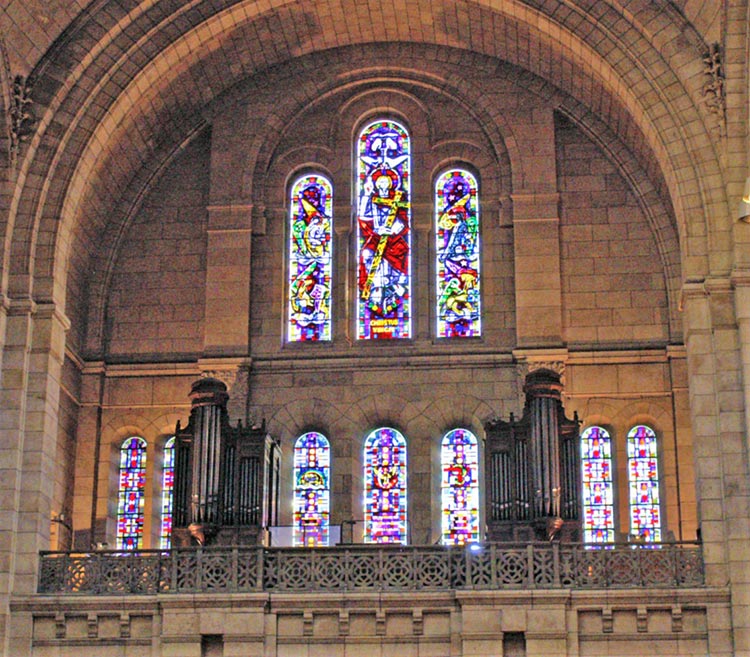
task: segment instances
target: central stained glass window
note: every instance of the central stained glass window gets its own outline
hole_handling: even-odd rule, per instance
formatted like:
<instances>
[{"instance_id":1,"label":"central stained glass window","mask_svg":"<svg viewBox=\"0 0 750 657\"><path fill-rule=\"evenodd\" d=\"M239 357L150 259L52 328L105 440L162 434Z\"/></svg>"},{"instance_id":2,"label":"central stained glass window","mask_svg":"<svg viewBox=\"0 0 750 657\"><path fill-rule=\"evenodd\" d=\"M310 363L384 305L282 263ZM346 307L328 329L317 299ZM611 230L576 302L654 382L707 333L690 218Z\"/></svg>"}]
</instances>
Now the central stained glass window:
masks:
<instances>
[{"instance_id":1,"label":"central stained glass window","mask_svg":"<svg viewBox=\"0 0 750 657\"><path fill-rule=\"evenodd\" d=\"M454 429L443 437L441 448L442 479L441 486L442 510L442 541L444 545L463 545L479 542L479 500L478 477L478 442L473 433L464 429Z\"/></svg>"},{"instance_id":2,"label":"central stained glass window","mask_svg":"<svg viewBox=\"0 0 750 657\"><path fill-rule=\"evenodd\" d=\"M358 295L358 339L394 339L411 337L411 221L410 188L411 149L409 136L405 128L394 121L379 120L366 126L360 134L357 144Z\"/></svg>"},{"instance_id":3,"label":"central stained glass window","mask_svg":"<svg viewBox=\"0 0 750 657\"><path fill-rule=\"evenodd\" d=\"M294 545L308 547L329 546L330 481L330 448L328 440L321 433L309 432L297 438L294 449Z\"/></svg>"},{"instance_id":4,"label":"central stained glass window","mask_svg":"<svg viewBox=\"0 0 750 657\"><path fill-rule=\"evenodd\" d=\"M288 338L289 342L316 341L326 341L331 339L332 218L333 194L331 182L321 175L308 175L298 179L292 186L290 204L289 278L289 305Z\"/></svg>"},{"instance_id":5,"label":"central stained glass window","mask_svg":"<svg viewBox=\"0 0 750 657\"><path fill-rule=\"evenodd\" d=\"M583 497L583 521L584 543L606 543L615 541L613 475L612 460L612 443L609 433L601 427L591 426L582 432L581 439Z\"/></svg>"},{"instance_id":6,"label":"central stained glass window","mask_svg":"<svg viewBox=\"0 0 750 657\"><path fill-rule=\"evenodd\" d=\"M407 496L406 442L402 434L393 428L378 428L366 438L364 451L365 473L365 541L369 543L407 543Z\"/></svg>"},{"instance_id":7,"label":"central stained glass window","mask_svg":"<svg viewBox=\"0 0 750 657\"><path fill-rule=\"evenodd\" d=\"M474 337L481 335L479 237L479 214L476 178L470 172L460 169L452 169L443 173L436 182L435 195L436 224L437 334L439 338Z\"/></svg>"}]
</instances>

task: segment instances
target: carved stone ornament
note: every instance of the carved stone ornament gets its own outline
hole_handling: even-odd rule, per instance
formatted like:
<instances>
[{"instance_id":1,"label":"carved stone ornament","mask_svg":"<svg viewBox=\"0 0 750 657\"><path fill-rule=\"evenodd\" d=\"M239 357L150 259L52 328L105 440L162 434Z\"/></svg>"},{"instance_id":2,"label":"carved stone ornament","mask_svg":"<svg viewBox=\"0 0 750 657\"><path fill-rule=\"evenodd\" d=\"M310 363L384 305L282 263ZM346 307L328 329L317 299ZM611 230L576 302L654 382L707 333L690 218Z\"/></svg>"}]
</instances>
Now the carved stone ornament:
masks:
<instances>
[{"instance_id":1,"label":"carved stone ornament","mask_svg":"<svg viewBox=\"0 0 750 657\"><path fill-rule=\"evenodd\" d=\"M726 109L725 100L725 78L722 61L721 49L719 43L712 43L703 57L704 69L704 74L707 78L702 88L702 100L711 114L716 118L720 133L723 137L726 131L725 114Z\"/></svg>"},{"instance_id":2,"label":"carved stone ornament","mask_svg":"<svg viewBox=\"0 0 750 657\"><path fill-rule=\"evenodd\" d=\"M33 133L36 121L32 109L32 99L31 95L32 79L18 75L14 78L10 110L11 126L11 144L13 156L17 157L21 144L27 141Z\"/></svg>"},{"instance_id":3,"label":"carved stone ornament","mask_svg":"<svg viewBox=\"0 0 750 657\"><path fill-rule=\"evenodd\" d=\"M566 365L564 361L560 360L555 361L549 360L551 361L527 361L517 364L517 372L521 380L525 380L526 376L531 373L540 369L544 369L549 370L559 375L563 379Z\"/></svg>"}]
</instances>

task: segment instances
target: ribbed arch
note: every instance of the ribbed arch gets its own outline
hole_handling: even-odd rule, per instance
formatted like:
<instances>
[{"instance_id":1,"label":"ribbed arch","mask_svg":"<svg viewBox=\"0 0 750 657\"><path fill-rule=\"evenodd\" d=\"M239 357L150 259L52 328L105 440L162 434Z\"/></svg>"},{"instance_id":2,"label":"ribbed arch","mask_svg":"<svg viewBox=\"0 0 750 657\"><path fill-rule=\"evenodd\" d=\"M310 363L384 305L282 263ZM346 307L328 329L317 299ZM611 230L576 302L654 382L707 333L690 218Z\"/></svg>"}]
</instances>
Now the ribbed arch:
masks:
<instances>
[{"instance_id":1,"label":"ribbed arch","mask_svg":"<svg viewBox=\"0 0 750 657\"><path fill-rule=\"evenodd\" d=\"M606 45L614 45L614 48L609 48L609 52L617 54L622 51L626 54L624 58L613 56L613 71L618 71L611 76L613 81L617 79L617 73L624 76L626 69L621 67L626 66L633 71L633 75L641 77L634 80L632 85L629 79L626 84L612 84L611 79L606 82L616 94L624 97L627 88L635 89L652 83L651 80L658 80L659 84L663 84L665 89L673 83L670 77L676 78L675 74L671 73L665 63L659 59L658 53L655 57L639 57L644 61L649 61L651 69L647 77L637 64L640 53L645 54L650 47L641 37L640 41L637 31L627 38L628 48L619 46L617 35L610 32L602 36L604 40L592 39L591 43L602 43ZM109 48L126 48L132 45L136 47L139 43L138 35L140 29L145 33L146 29L154 29L154 25L162 23L161 28L166 33L172 33L172 38L178 41L181 33L176 29L171 17L163 13L159 15L159 11L163 12L164 6L160 3L155 3L147 13L134 13L135 21L123 22L124 29L131 32L128 39L121 39L114 31L101 41L102 52ZM220 43L216 43L217 35L222 33L216 31L212 21L207 21L200 27L195 27L195 32L191 35L190 42L196 47L187 49L188 52L197 57L210 56L212 48L219 49ZM238 30L243 25L242 21L247 21L248 17L252 16L252 12L247 13L244 3L237 3L234 8L228 10L222 18L226 24L235 24ZM165 61L163 65L159 65L158 69L167 72L168 76L173 76L180 71L184 71L189 62L181 48L177 47L168 52L177 61L181 62L182 66L175 66ZM571 26L576 23L580 23L581 19L587 20L585 13L580 16L574 14L566 17L561 4L559 16L553 6L548 9L554 21L562 21L562 23L554 23L558 30L560 24L565 25L566 20L572 20ZM549 37L545 33L553 23L548 21L541 13L534 24L540 33L534 33L541 43L545 43L545 50L551 44L546 42ZM700 185L701 180L707 181L715 179L710 174L709 170L704 168L700 174L694 176L680 175L676 185L674 185L675 190L680 189L680 181L684 180L691 181L690 185ZM185 10L180 17L181 25L190 27L192 19L197 22L193 23L197 26L199 21L203 19L198 7L191 7ZM580 79L566 79L564 75L560 80L561 87L575 93L581 89L591 89L590 85L580 84ZM586 62L606 61L603 57L599 59L594 52L591 56L582 57L578 56L574 57L571 52L570 60L576 64L571 68L576 71L576 67L584 66ZM687 33L683 26L671 25L679 17L670 17L666 22L665 28L669 28L674 36L672 40L677 41L682 35ZM507 55L517 51L511 44L505 43L505 39L487 39L483 37L482 42L487 43L496 43L498 48ZM239 75L249 75L258 62L242 62L236 69ZM508 7L503 10L507 12L498 14L504 20L498 21L500 25L513 20L514 3L509 3ZM677 116L677 112L666 111L654 107L654 116L658 116L661 122L668 120L670 116ZM62 105L69 102L77 103L77 99L73 95L67 96L63 93L55 99L54 104ZM138 113L123 108L123 111L111 111L109 115L124 116L135 120ZM308 24L311 28L317 25L314 12L307 16L306 20L296 23L297 27ZM66 212L55 211L33 213L35 217L47 216L56 217L69 214ZM81 126L84 122L84 117L87 121L98 113L99 107L104 107L93 103L88 107L97 109L86 116L81 116ZM309 43L314 43L322 47L326 47L328 37L324 35L317 35L321 38L313 39ZM687 116L682 124L685 132L689 132L688 126L695 126L700 125ZM119 76L112 74L111 84L120 89L126 88L121 79L115 79ZM27 257L14 257L14 262L22 265L31 262ZM115 52L109 54L107 58L109 62L118 62L119 58ZM457 7L458 15L454 16L459 23L463 20L462 7ZM36 262L41 268L52 263L40 258ZM481 10L489 12L498 11L498 7L483 6ZM467 41L458 39L457 44L472 47L471 40ZM65 136L59 143L65 148L67 143L74 143ZM699 91L700 81L686 80L686 84L693 84ZM639 89L638 98L647 98L646 89ZM141 95L142 101L152 107L146 93ZM196 90L195 98L205 98L204 91ZM666 169L667 156L663 150L660 156ZM104 79L101 86L103 93L110 82ZM181 116L185 114L184 110L173 112L173 116ZM76 184L76 197L80 197L81 186ZM632 110L632 116L641 116L644 112ZM158 92L164 98L163 88L158 89L154 86L154 91ZM638 105L635 97L627 102L631 105ZM102 70L97 70L96 79L102 79ZM662 133L666 132L667 126L663 124L658 131ZM435 24L442 29L447 29L440 20ZM82 76L87 72L84 65L78 73ZM654 139L654 134L653 130L649 138L654 144L658 143ZM87 66L95 62L99 63L94 56L87 64ZM514 34L515 30L504 30L503 34ZM76 161L77 157L66 157L66 161ZM86 158L90 161L102 161L102 158ZM236 7L242 13L235 16L233 12ZM597 31L596 24L592 22L590 26L592 30ZM70 114L77 114L77 110L72 106L68 111L73 110ZM123 185L110 185L109 188L123 188ZM689 194L684 193L677 195L681 198L687 198ZM110 98L116 98L118 93L108 93ZM92 130L91 126L86 126L85 129L90 135ZM62 252L60 262L65 262L67 259ZM342 35L338 34L336 44L340 44ZM547 54L539 57L540 62L547 59ZM607 70L602 79L602 82L611 73ZM558 42L555 47L563 49L562 42ZM635 59L631 59L627 55L629 49ZM85 143L85 140L74 140L77 144ZM73 89L76 85L70 84L65 89ZM700 47L700 39L695 45L697 51ZM474 46L478 49L485 48L478 43ZM118 131L108 131L110 135L118 134ZM613 12L613 8L607 7L604 11ZM169 111L169 103L165 103L165 110ZM160 121L154 120L152 125L159 125ZM699 148L692 148L692 152L699 152ZM713 165L706 161L705 166L709 167ZM166 57L168 53L166 49L162 54ZM723 216L724 213L718 212L716 216ZM279 51L281 57L283 52L283 46ZM105 144L106 140L99 140L99 143ZM152 80L158 81L158 77L151 77ZM22 230L27 230L27 226L21 226ZM441 15L438 11L436 17L439 19ZM451 43L453 39L449 38L447 43ZM721 189L723 185L719 184L717 189ZM533 66L536 62L530 62L529 65ZM227 35L231 34L231 30L227 30ZM617 104L613 103L608 106L613 107ZM14 252L14 256L23 255ZM682 48L682 51L689 50L689 48ZM31 207L27 202L24 207ZM698 163L699 168L705 165ZM49 234L43 231L38 234ZM81 44L73 44L78 48ZM562 53L559 58L564 60ZM227 85L232 80L226 80ZM297 30L290 30L294 34ZM84 216L89 214L83 211ZM79 34L86 32L73 32ZM576 45L580 44L574 39ZM22 240L16 244L21 245ZM607 53L607 48L602 51ZM43 269L38 272L43 274ZM208 60L204 64L209 65ZM686 71L690 67L684 67ZM607 106L604 102L601 106ZM177 110L173 106L171 110ZM269 10L272 14L274 9ZM108 211L104 210L105 216ZM449 23L454 24L456 20ZM62 199L58 195L58 200ZM54 200L51 196L49 200ZM37 163L42 164L41 160ZM679 55L683 57L684 53ZM161 86L161 80L158 85ZM613 15L613 19L617 17ZM103 166L107 166L102 162Z\"/></svg>"}]
</instances>

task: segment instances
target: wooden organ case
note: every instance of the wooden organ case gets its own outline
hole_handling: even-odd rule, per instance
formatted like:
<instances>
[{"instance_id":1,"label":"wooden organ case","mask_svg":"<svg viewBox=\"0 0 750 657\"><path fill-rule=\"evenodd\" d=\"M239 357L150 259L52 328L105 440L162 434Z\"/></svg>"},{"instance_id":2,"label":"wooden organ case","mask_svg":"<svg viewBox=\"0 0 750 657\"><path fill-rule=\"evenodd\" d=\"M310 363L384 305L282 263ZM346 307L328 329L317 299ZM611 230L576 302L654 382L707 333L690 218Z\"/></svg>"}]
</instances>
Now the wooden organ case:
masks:
<instances>
[{"instance_id":1,"label":"wooden organ case","mask_svg":"<svg viewBox=\"0 0 750 657\"><path fill-rule=\"evenodd\" d=\"M199 545L242 545L267 543L267 527L277 524L279 491L280 445L265 431L265 422L262 427L230 425L227 410L228 395L226 385L218 379L207 377L193 383L190 394L191 408L189 423L183 428L177 423L175 438L174 502L173 513L173 542L176 546Z\"/></svg>"},{"instance_id":2,"label":"wooden organ case","mask_svg":"<svg viewBox=\"0 0 750 657\"><path fill-rule=\"evenodd\" d=\"M579 541L581 537L580 515L581 485L580 480L579 425L577 415L571 420L566 418L561 399L562 387L560 376L551 370L539 369L528 374L524 386L526 398L522 419L516 420L511 413L510 421L492 420L485 425L486 434L485 469L487 480L486 498L488 539L492 541L519 541L548 540Z\"/></svg>"}]
</instances>

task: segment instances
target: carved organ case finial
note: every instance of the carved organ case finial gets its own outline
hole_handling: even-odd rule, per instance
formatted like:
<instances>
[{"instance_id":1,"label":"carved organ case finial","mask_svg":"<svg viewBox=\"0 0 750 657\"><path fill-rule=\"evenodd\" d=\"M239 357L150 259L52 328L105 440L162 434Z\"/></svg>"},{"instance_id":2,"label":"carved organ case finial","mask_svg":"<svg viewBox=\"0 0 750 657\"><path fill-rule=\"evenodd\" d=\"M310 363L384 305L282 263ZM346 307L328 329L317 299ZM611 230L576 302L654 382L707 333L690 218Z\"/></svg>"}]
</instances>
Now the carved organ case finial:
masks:
<instances>
[{"instance_id":1,"label":"carved organ case finial","mask_svg":"<svg viewBox=\"0 0 750 657\"><path fill-rule=\"evenodd\" d=\"M509 421L494 420L486 424L487 442L486 456L488 520L489 536L491 540L547 540L559 538L577 541L579 532L580 474L578 447L578 419L566 419L562 401L562 384L558 372L543 368L534 370L526 376L524 387L526 397L523 416L519 421L511 417Z\"/></svg>"}]
</instances>

